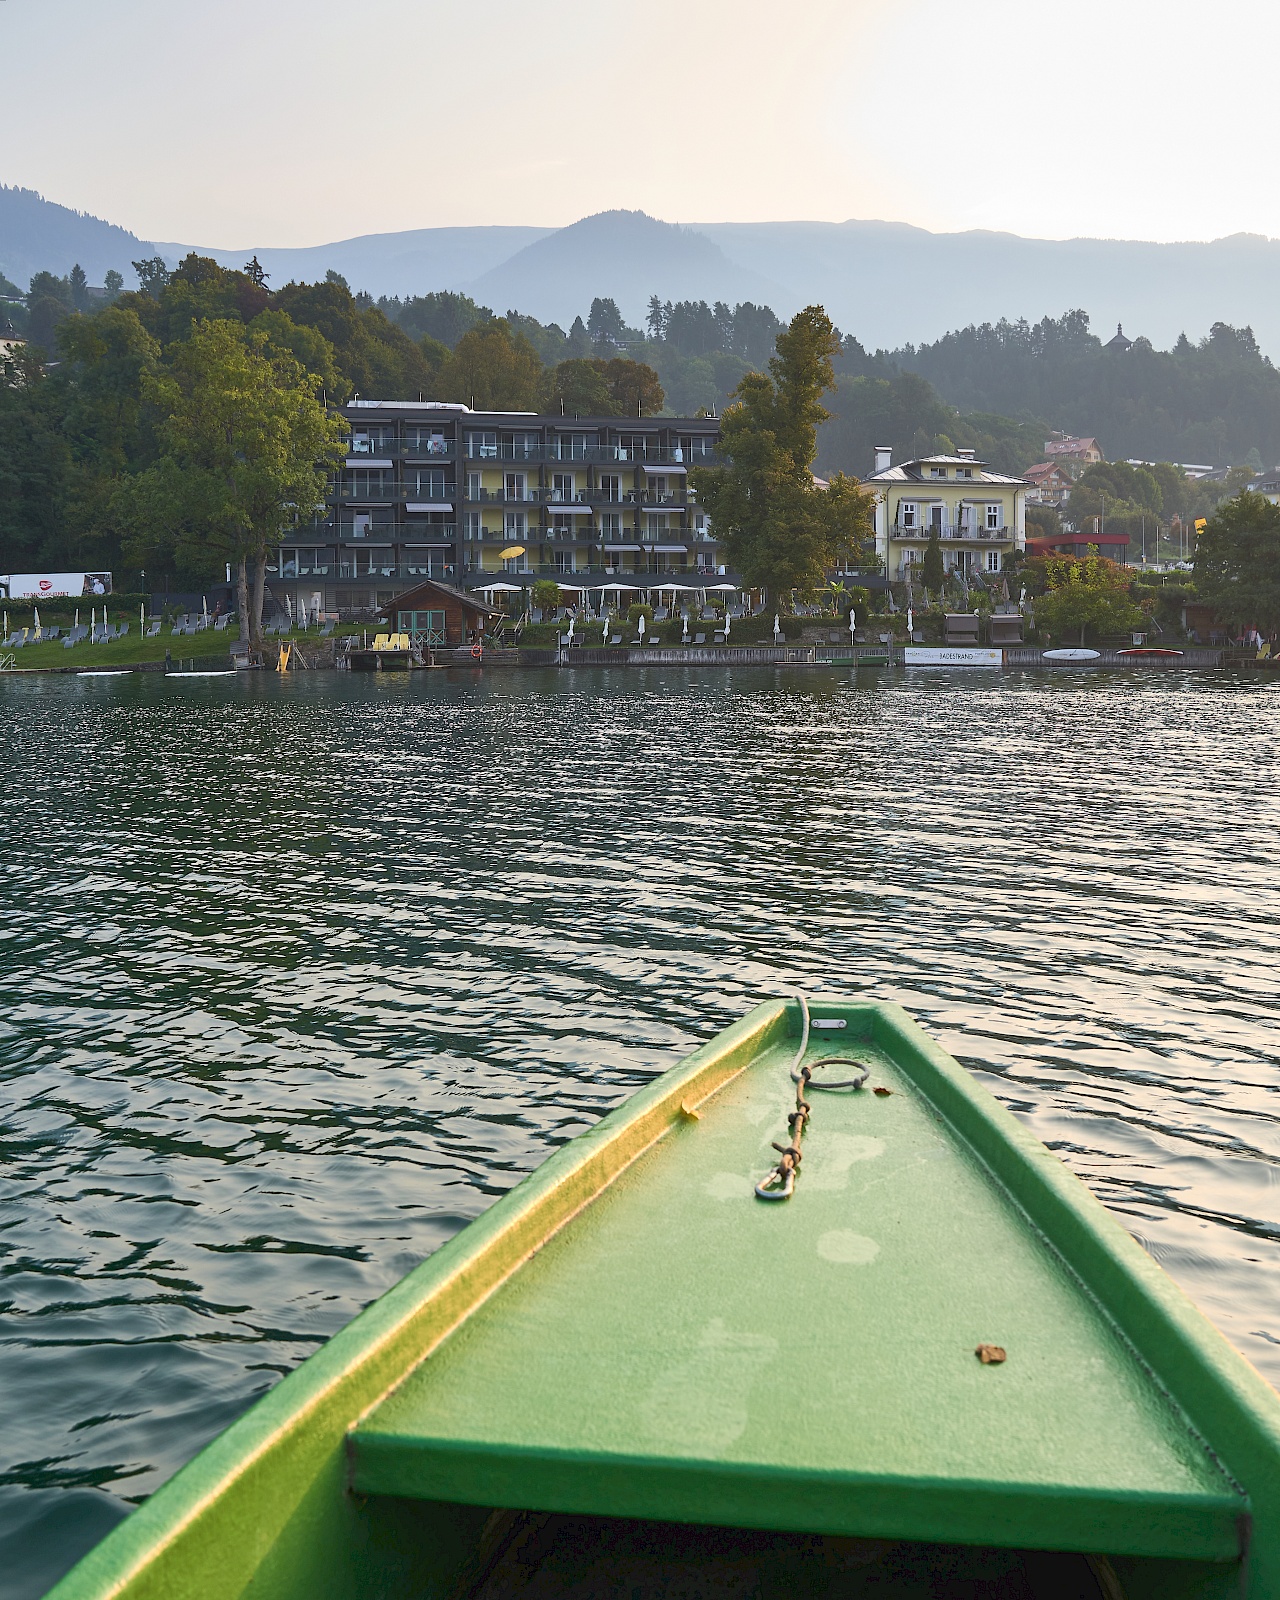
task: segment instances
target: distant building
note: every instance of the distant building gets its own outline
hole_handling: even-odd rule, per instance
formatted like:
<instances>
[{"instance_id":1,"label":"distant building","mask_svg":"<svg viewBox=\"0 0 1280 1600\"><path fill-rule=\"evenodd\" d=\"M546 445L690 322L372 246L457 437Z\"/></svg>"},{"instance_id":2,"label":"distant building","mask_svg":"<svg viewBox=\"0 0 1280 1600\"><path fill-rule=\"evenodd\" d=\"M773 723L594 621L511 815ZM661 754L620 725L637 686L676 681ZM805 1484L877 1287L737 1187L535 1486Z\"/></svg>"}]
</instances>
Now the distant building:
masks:
<instances>
[{"instance_id":1,"label":"distant building","mask_svg":"<svg viewBox=\"0 0 1280 1600\"><path fill-rule=\"evenodd\" d=\"M1109 531L1104 524L1101 530L1064 530L1057 535L1031 537L1026 540L1027 554L1039 556L1057 554L1081 558L1093 553L1123 565L1128 564L1129 537L1127 533Z\"/></svg>"},{"instance_id":2,"label":"distant building","mask_svg":"<svg viewBox=\"0 0 1280 1600\"><path fill-rule=\"evenodd\" d=\"M1063 434L1056 434L1045 442L1044 448L1046 458L1063 466L1074 478L1087 467L1106 460L1096 438L1070 436Z\"/></svg>"},{"instance_id":3,"label":"distant building","mask_svg":"<svg viewBox=\"0 0 1280 1600\"><path fill-rule=\"evenodd\" d=\"M1121 352L1126 352L1132 348L1134 341L1124 336L1122 325L1118 323L1116 335L1105 344L1104 348Z\"/></svg>"},{"instance_id":4,"label":"distant building","mask_svg":"<svg viewBox=\"0 0 1280 1600\"><path fill-rule=\"evenodd\" d=\"M6 319L0 326L0 362L4 362L13 358L26 344L26 340L16 332L11 321Z\"/></svg>"},{"instance_id":5,"label":"distant building","mask_svg":"<svg viewBox=\"0 0 1280 1600\"><path fill-rule=\"evenodd\" d=\"M308 613L364 614L389 607L400 593L432 578L458 591L477 592L498 583L509 589L528 589L537 578L555 578L566 588L614 582L649 587L666 578L694 582L727 576L723 549L688 483L689 468L718 462L719 422L713 418L586 418L480 411L456 403L355 400L341 408L349 430L347 452L321 517L291 533L270 560L268 578L273 597ZM413 605L408 610L439 611L439 605Z\"/></svg>"},{"instance_id":6,"label":"distant building","mask_svg":"<svg viewBox=\"0 0 1280 1600\"><path fill-rule=\"evenodd\" d=\"M1260 494L1274 505L1280 504L1280 468L1275 468L1271 472L1262 474L1248 485L1249 491Z\"/></svg>"},{"instance_id":7,"label":"distant building","mask_svg":"<svg viewBox=\"0 0 1280 1600\"><path fill-rule=\"evenodd\" d=\"M1071 476L1059 462L1043 462L1027 468L1023 475L1028 485L1026 503L1059 507L1070 493L1073 483Z\"/></svg>"},{"instance_id":8,"label":"distant building","mask_svg":"<svg viewBox=\"0 0 1280 1600\"><path fill-rule=\"evenodd\" d=\"M1010 552L1025 548L1025 480L992 472L970 451L916 458L893 467L889 449L881 447L875 451L875 471L863 483L875 496L876 550L891 581L909 576L911 568L921 562L930 539L936 534L941 544L945 570L989 574L1000 573Z\"/></svg>"}]
</instances>

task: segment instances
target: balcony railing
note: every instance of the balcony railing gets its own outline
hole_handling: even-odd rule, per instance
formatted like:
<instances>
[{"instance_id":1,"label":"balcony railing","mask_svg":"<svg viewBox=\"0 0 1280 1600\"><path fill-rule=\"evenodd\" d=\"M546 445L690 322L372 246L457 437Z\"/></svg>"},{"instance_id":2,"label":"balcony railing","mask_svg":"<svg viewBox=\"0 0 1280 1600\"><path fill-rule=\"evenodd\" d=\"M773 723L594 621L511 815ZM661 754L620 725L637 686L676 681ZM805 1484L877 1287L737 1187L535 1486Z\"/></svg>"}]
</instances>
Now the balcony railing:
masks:
<instances>
[{"instance_id":1,"label":"balcony railing","mask_svg":"<svg viewBox=\"0 0 1280 1600\"><path fill-rule=\"evenodd\" d=\"M1014 530L1007 526L994 529L952 524L931 524L927 526L916 526L895 524L892 529L892 537L899 539L927 540L935 534L942 540L966 540L1003 541L1013 537Z\"/></svg>"},{"instance_id":2,"label":"balcony railing","mask_svg":"<svg viewBox=\"0 0 1280 1600\"><path fill-rule=\"evenodd\" d=\"M452 483L436 486L415 486L413 482L389 477L380 485L353 486L341 485L332 491L331 499L341 503L363 502L386 503L409 500L426 502L434 500L450 504L456 499L457 485Z\"/></svg>"},{"instance_id":3,"label":"balcony railing","mask_svg":"<svg viewBox=\"0 0 1280 1600\"><path fill-rule=\"evenodd\" d=\"M355 460L362 457L399 459L406 457L433 459L448 459L454 455L456 447L453 441L448 439L437 441L392 438L381 442L348 440L345 445L347 457Z\"/></svg>"}]
</instances>

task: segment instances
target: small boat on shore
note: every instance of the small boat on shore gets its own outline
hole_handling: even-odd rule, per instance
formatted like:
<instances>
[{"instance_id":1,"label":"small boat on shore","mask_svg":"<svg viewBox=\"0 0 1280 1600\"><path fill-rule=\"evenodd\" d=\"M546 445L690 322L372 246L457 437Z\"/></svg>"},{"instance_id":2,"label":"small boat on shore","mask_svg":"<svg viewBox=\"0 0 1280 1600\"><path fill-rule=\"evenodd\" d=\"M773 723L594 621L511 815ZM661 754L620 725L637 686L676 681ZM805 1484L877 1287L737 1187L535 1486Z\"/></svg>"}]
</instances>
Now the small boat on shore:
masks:
<instances>
[{"instance_id":1,"label":"small boat on shore","mask_svg":"<svg viewBox=\"0 0 1280 1600\"><path fill-rule=\"evenodd\" d=\"M1154 1600L1263 1600L1280 1596L1280 1400L1069 1171L896 1006L796 999L767 1001L579 1135L292 1372L92 1551L52 1592L57 1600L397 1600L616 1595L643 1600L684 1592L717 1598L959 1595Z\"/></svg>"},{"instance_id":2,"label":"small boat on shore","mask_svg":"<svg viewBox=\"0 0 1280 1600\"><path fill-rule=\"evenodd\" d=\"M1118 657L1137 658L1175 658L1185 655L1182 650L1170 648L1150 647L1144 647L1121 648L1117 653Z\"/></svg>"},{"instance_id":3,"label":"small boat on shore","mask_svg":"<svg viewBox=\"0 0 1280 1600\"><path fill-rule=\"evenodd\" d=\"M1101 653L1095 649L1079 647L1066 647L1046 650L1042 654L1042 660L1053 663L1084 663L1098 661L1101 657Z\"/></svg>"}]
</instances>

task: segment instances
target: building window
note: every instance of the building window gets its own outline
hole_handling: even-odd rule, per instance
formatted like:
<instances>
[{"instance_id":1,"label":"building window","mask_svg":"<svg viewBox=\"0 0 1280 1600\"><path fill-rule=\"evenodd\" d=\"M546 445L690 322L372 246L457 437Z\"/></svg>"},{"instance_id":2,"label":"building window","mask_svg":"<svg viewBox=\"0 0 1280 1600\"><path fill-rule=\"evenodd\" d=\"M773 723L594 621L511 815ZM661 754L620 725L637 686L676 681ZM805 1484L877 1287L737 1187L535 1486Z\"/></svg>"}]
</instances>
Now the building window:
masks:
<instances>
[{"instance_id":1,"label":"building window","mask_svg":"<svg viewBox=\"0 0 1280 1600\"><path fill-rule=\"evenodd\" d=\"M899 525L904 528L914 528L918 526L917 517L917 507L915 502L904 502L899 503L898 514Z\"/></svg>"},{"instance_id":2,"label":"building window","mask_svg":"<svg viewBox=\"0 0 1280 1600\"><path fill-rule=\"evenodd\" d=\"M443 500L446 496L446 485L443 470L417 470L413 475L414 492L418 497L428 500Z\"/></svg>"},{"instance_id":3,"label":"building window","mask_svg":"<svg viewBox=\"0 0 1280 1600\"><path fill-rule=\"evenodd\" d=\"M1001 569L1001 553L997 550L986 551L986 571L989 573L998 573Z\"/></svg>"},{"instance_id":4,"label":"building window","mask_svg":"<svg viewBox=\"0 0 1280 1600\"><path fill-rule=\"evenodd\" d=\"M619 502L621 498L621 476L616 474L605 474L600 476L599 485L601 496L607 501Z\"/></svg>"},{"instance_id":5,"label":"building window","mask_svg":"<svg viewBox=\"0 0 1280 1600\"><path fill-rule=\"evenodd\" d=\"M467 456L473 459L496 459L498 455L498 443L496 431L467 430L464 435L465 448Z\"/></svg>"},{"instance_id":6,"label":"building window","mask_svg":"<svg viewBox=\"0 0 1280 1600\"><path fill-rule=\"evenodd\" d=\"M524 473L506 473L505 478L505 497L509 500L523 501L527 498L526 477Z\"/></svg>"},{"instance_id":7,"label":"building window","mask_svg":"<svg viewBox=\"0 0 1280 1600\"><path fill-rule=\"evenodd\" d=\"M621 518L619 513L601 513L600 528L601 537L607 541L618 541L621 537Z\"/></svg>"},{"instance_id":8,"label":"building window","mask_svg":"<svg viewBox=\"0 0 1280 1600\"><path fill-rule=\"evenodd\" d=\"M463 540L479 540L481 536L481 521L480 514L476 512L466 512L463 518Z\"/></svg>"},{"instance_id":9,"label":"building window","mask_svg":"<svg viewBox=\"0 0 1280 1600\"><path fill-rule=\"evenodd\" d=\"M933 479L946 479L948 470L944 467L935 466L930 468L930 477Z\"/></svg>"},{"instance_id":10,"label":"building window","mask_svg":"<svg viewBox=\"0 0 1280 1600\"><path fill-rule=\"evenodd\" d=\"M944 507L940 504L933 504L928 508L929 514L929 530L940 535L944 527Z\"/></svg>"},{"instance_id":11,"label":"building window","mask_svg":"<svg viewBox=\"0 0 1280 1600\"><path fill-rule=\"evenodd\" d=\"M973 469L968 467L956 468L956 477L959 479L971 480L973 477Z\"/></svg>"},{"instance_id":12,"label":"building window","mask_svg":"<svg viewBox=\"0 0 1280 1600\"><path fill-rule=\"evenodd\" d=\"M1002 505L998 503L987 503L986 508L986 530L991 531L998 531L1002 526Z\"/></svg>"},{"instance_id":13,"label":"building window","mask_svg":"<svg viewBox=\"0 0 1280 1600\"><path fill-rule=\"evenodd\" d=\"M562 503L572 503L575 493L575 479L573 473L553 473L552 492L552 497L554 501Z\"/></svg>"},{"instance_id":14,"label":"building window","mask_svg":"<svg viewBox=\"0 0 1280 1600\"><path fill-rule=\"evenodd\" d=\"M507 539L523 540L526 534L526 515L521 512L506 512L504 525Z\"/></svg>"}]
</instances>

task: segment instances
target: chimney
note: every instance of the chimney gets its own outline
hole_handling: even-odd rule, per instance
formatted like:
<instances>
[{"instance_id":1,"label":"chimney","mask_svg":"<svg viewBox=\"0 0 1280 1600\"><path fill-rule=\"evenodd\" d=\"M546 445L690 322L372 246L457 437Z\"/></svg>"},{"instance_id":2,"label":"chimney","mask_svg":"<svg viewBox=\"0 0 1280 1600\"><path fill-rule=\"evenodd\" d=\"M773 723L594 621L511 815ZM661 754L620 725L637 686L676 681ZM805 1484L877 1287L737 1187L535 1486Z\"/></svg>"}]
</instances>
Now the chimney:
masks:
<instances>
[{"instance_id":1,"label":"chimney","mask_svg":"<svg viewBox=\"0 0 1280 1600\"><path fill-rule=\"evenodd\" d=\"M874 451L874 470L877 474L888 469L891 464L892 447L884 446L875 446Z\"/></svg>"},{"instance_id":2,"label":"chimney","mask_svg":"<svg viewBox=\"0 0 1280 1600\"><path fill-rule=\"evenodd\" d=\"M972 448L959 448L956 452L957 457L964 460L974 460L976 456L976 450Z\"/></svg>"}]
</instances>

